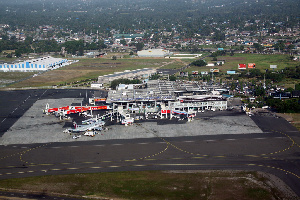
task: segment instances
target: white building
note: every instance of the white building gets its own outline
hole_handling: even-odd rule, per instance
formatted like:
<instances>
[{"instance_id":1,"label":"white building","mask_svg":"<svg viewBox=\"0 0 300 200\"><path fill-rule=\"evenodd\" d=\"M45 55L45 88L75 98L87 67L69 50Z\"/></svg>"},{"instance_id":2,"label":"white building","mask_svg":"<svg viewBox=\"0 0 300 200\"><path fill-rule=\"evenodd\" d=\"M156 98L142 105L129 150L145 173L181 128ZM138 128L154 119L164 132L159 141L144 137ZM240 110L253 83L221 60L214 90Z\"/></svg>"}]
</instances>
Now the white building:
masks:
<instances>
[{"instance_id":1,"label":"white building","mask_svg":"<svg viewBox=\"0 0 300 200\"><path fill-rule=\"evenodd\" d=\"M100 76L98 78L98 83L102 83L107 84L113 81L114 80L124 78L124 79L128 79L139 78L145 80L143 79L147 79L154 74L156 74L156 69L147 68L143 68L143 69L130 70L126 70L123 72L116 72L113 74L106 75Z\"/></svg>"},{"instance_id":2,"label":"white building","mask_svg":"<svg viewBox=\"0 0 300 200\"><path fill-rule=\"evenodd\" d=\"M46 70L58 68L69 64L67 59L58 58L54 58L50 56L48 56L46 57L39 58L37 59L27 60L22 62L11 64L3 63L5 64L0 64L0 71L7 71L5 72L14 71L46 71Z\"/></svg>"},{"instance_id":3,"label":"white building","mask_svg":"<svg viewBox=\"0 0 300 200\"><path fill-rule=\"evenodd\" d=\"M160 49L149 49L147 50L142 50L137 52L137 55L140 57L168 57L174 54L168 50Z\"/></svg>"}]
</instances>

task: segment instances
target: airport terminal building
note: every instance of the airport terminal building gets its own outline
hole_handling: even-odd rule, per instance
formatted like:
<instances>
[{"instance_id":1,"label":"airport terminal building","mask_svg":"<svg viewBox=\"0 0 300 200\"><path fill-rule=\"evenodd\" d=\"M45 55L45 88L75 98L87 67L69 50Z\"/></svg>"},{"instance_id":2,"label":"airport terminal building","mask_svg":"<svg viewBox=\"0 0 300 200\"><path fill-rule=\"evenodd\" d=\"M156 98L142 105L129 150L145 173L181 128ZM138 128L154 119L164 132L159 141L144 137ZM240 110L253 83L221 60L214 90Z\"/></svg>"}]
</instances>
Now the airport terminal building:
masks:
<instances>
[{"instance_id":1,"label":"airport terminal building","mask_svg":"<svg viewBox=\"0 0 300 200\"><path fill-rule=\"evenodd\" d=\"M158 116L161 118L171 118L177 115L191 116L200 111L209 110L215 111L216 110L227 110L227 100L220 93L212 92L213 88L202 87L196 83L191 82L187 83L187 82L155 80L152 80L147 82L144 86L138 85L128 85L120 84L117 90L110 90L105 103L112 104L113 112L117 112L124 116L128 115Z\"/></svg>"}]
</instances>

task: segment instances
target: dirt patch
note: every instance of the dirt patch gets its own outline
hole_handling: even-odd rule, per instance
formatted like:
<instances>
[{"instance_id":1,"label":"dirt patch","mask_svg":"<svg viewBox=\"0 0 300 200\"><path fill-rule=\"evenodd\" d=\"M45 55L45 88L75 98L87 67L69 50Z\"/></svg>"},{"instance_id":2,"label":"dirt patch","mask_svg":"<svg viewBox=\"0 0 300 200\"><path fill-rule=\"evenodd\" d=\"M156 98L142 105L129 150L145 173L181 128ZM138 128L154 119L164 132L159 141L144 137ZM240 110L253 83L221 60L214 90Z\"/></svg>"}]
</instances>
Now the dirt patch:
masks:
<instances>
[{"instance_id":1,"label":"dirt patch","mask_svg":"<svg viewBox=\"0 0 300 200\"><path fill-rule=\"evenodd\" d=\"M276 113L276 115L283 118L289 122L292 122L293 121L293 117L291 115L283 113Z\"/></svg>"}]
</instances>

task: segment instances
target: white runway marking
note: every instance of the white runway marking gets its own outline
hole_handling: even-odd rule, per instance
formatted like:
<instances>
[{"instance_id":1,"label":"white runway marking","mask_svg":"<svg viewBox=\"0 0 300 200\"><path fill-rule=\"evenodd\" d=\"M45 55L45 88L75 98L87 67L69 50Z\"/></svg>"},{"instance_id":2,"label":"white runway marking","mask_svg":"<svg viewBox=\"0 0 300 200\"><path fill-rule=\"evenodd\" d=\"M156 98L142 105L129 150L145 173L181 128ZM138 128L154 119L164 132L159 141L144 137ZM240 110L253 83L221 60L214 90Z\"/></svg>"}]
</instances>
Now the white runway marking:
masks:
<instances>
[{"instance_id":1,"label":"white runway marking","mask_svg":"<svg viewBox=\"0 0 300 200\"><path fill-rule=\"evenodd\" d=\"M3 119L1 123L3 123L6 119L7 118Z\"/></svg>"},{"instance_id":2,"label":"white runway marking","mask_svg":"<svg viewBox=\"0 0 300 200\"><path fill-rule=\"evenodd\" d=\"M98 169L102 167L89 167L93 169Z\"/></svg>"}]
</instances>

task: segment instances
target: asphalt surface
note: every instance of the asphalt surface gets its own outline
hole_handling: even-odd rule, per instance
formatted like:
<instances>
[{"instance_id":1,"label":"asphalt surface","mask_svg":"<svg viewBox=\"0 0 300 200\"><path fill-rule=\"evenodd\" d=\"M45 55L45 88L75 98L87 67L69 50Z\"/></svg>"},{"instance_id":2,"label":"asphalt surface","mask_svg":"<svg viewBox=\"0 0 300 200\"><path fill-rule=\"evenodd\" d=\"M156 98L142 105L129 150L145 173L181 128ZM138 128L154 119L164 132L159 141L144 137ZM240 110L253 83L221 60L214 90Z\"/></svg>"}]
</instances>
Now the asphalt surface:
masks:
<instances>
[{"instance_id":1,"label":"asphalt surface","mask_svg":"<svg viewBox=\"0 0 300 200\"><path fill-rule=\"evenodd\" d=\"M0 91L0 137L21 117L22 117L25 112L38 100L43 99L49 99L72 98L84 98L88 97L89 98L93 96L94 90L61 90L50 89L46 90L23 90L17 91L19 90L7 91Z\"/></svg>"},{"instance_id":2,"label":"asphalt surface","mask_svg":"<svg viewBox=\"0 0 300 200\"><path fill-rule=\"evenodd\" d=\"M0 145L0 179L5 179L56 174L92 173L99 172L156 170L251 170L267 172L280 178L300 197L300 142L299 131L283 119L270 116L253 116L251 118L263 132L251 134L232 134L179 137L154 137L157 133L153 132L154 138L136 139L108 140L80 142L49 143L37 144ZM78 91L43 90L41 91L13 91L6 97L0 92L1 108L1 132L5 132L37 99L48 98L60 98L68 96L78 98ZM214 118L214 111L197 116L204 118ZM12 101L12 105L3 106L3 102L7 102L8 96ZM142 122L138 125L141 129L145 128ZM85 96L87 91L83 90L81 96ZM233 115L241 115L241 113L233 113Z\"/></svg>"}]
</instances>

